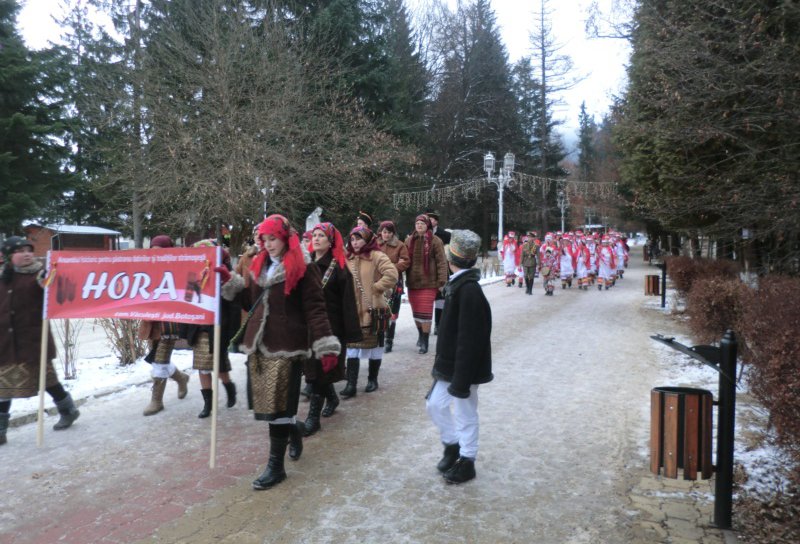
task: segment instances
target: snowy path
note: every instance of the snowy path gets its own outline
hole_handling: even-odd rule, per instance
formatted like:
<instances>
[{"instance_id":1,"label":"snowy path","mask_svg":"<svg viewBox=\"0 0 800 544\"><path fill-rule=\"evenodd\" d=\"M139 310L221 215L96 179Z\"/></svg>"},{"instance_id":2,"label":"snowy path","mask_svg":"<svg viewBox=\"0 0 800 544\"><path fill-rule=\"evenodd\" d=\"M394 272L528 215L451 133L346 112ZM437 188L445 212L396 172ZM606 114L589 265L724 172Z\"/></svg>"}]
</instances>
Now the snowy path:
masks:
<instances>
[{"instance_id":1,"label":"snowy path","mask_svg":"<svg viewBox=\"0 0 800 544\"><path fill-rule=\"evenodd\" d=\"M632 267L612 291L557 290L555 297L544 297L538 278L533 297L498 283L485 288L494 315L493 346L495 381L480 388L481 438L476 480L462 486L446 486L435 469L442 448L423 407L433 355L417 355L409 307L404 304L395 352L385 358L378 392L364 395L366 365L363 361L358 396L341 404L336 416L323 420L323 430L308 440L300 462L287 462L288 480L271 491L253 492L249 483L263 468L267 448L266 425L254 421L242 405L220 412L218 465L212 473L207 470L208 423L195 418L201 404L196 375L191 380L189 398L177 402L174 383L167 388L166 412L147 419L140 415L150 391L143 387L86 403L76 427L60 434L46 429L44 449L35 447L35 424L9 430L9 444L2 449L4 488L17 491L3 496L0 523L0 543L38 542L43 533L66 536L62 542L86 542L87 532L111 525L111 533L93 538L98 542L131 542L143 537L148 542L362 542L491 543L502 542L583 543L627 541L626 466L641 449L648 423L649 391L660 378L655 346L648 336L665 328L663 315L643 308L643 275L651 271L631 256ZM161 517L156 524L142 502L159 502ZM243 364L235 362L234 379L244 386ZM70 533L69 524L79 517L82 529ZM204 478L208 481L201 492L191 487Z\"/></svg>"}]
</instances>

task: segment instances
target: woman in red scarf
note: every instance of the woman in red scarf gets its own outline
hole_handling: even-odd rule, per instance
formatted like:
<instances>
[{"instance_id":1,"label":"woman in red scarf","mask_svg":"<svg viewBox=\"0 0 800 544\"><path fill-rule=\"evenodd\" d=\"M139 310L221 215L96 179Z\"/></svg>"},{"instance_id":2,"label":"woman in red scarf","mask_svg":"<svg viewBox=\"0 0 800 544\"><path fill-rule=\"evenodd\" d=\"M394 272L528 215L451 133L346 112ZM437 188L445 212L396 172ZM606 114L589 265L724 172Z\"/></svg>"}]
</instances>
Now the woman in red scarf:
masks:
<instances>
[{"instance_id":1,"label":"woman in red scarf","mask_svg":"<svg viewBox=\"0 0 800 544\"><path fill-rule=\"evenodd\" d=\"M248 356L249 381L255 419L269 421L270 449L266 470L252 483L255 490L267 489L285 480L284 458L288 444L290 458L297 461L302 453L304 424L296 421L303 362L313 355L320 360L324 373L336 367L340 343L332 333L327 315L319 270L306 251L301 248L298 236L285 217L272 214L258 226L258 240L261 247L249 270L251 281L246 289L243 277L235 273L228 282L223 272L222 296L228 300L238 299L243 308L253 313L245 326L240 350Z\"/></svg>"},{"instance_id":2,"label":"woman in red scarf","mask_svg":"<svg viewBox=\"0 0 800 544\"><path fill-rule=\"evenodd\" d=\"M328 317L332 331L343 346L347 343L361 341L363 337L360 326L352 277L346 263L345 249L341 234L330 222L318 224L311 229L311 238L310 247L314 261L322 277L322 285ZM321 429L320 417L331 417L339 403L339 399L333 384L345 378L345 350L341 350L336 367L327 372L324 371L321 361L315 358L307 359L304 366L304 374L310 387L308 416L305 421L305 436L309 436Z\"/></svg>"},{"instance_id":3,"label":"woman in red scarf","mask_svg":"<svg viewBox=\"0 0 800 544\"><path fill-rule=\"evenodd\" d=\"M432 233L430 220L426 214L420 214L415 220L415 232L407 237L406 242L411 260L411 264L406 273L406 282L408 290L408 295L414 319L419 335L417 343L420 354L427 353L434 303L438 290L442 288L447 281L447 262L445 256L443 242Z\"/></svg>"},{"instance_id":4,"label":"woman in red scarf","mask_svg":"<svg viewBox=\"0 0 800 544\"><path fill-rule=\"evenodd\" d=\"M383 312L385 319L384 323L388 325L389 317L388 304L384 295L395 287L398 277L398 273L388 256L381 251L371 230L365 227L355 227L349 234L347 265L353 280L357 310L363 339L355 343L347 343L347 386L339 393L345 398L355 396L361 357L369 361L368 381L364 392L370 393L378 388L377 379L383 356L384 334L372 310Z\"/></svg>"}]
</instances>

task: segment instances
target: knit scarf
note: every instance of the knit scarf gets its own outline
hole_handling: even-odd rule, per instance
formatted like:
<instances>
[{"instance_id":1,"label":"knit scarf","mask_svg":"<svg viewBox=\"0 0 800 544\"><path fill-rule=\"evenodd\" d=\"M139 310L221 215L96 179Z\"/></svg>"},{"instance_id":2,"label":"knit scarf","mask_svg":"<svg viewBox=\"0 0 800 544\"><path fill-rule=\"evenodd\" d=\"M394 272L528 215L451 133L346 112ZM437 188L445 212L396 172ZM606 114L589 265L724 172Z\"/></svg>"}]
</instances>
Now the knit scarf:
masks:
<instances>
[{"instance_id":1,"label":"knit scarf","mask_svg":"<svg viewBox=\"0 0 800 544\"><path fill-rule=\"evenodd\" d=\"M433 234L431 229L427 229L425 233L420 236L424 239L423 252L423 270L426 275L429 273L429 259L432 242ZM418 236L420 237L419 233L415 232L411 237L409 244L409 251L412 267L415 253L415 247Z\"/></svg>"}]
</instances>

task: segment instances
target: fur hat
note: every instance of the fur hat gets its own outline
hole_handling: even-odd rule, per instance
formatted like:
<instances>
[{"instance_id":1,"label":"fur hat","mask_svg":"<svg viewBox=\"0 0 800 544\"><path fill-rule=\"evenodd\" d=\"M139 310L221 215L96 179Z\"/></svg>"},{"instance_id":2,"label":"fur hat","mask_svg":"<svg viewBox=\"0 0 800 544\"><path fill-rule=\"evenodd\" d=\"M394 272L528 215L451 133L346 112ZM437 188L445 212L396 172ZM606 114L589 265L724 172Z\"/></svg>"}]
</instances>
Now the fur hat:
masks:
<instances>
[{"instance_id":1,"label":"fur hat","mask_svg":"<svg viewBox=\"0 0 800 544\"><path fill-rule=\"evenodd\" d=\"M17 236L12 236L5 239L2 245L2 252L3 256L8 257L18 249L22 247L30 247L33 251L34 247L33 244L25 238Z\"/></svg>"},{"instance_id":2,"label":"fur hat","mask_svg":"<svg viewBox=\"0 0 800 544\"><path fill-rule=\"evenodd\" d=\"M459 268L471 268L476 263L481 244L481 238L475 232L468 230L458 230L452 230L450 242L446 248L446 253L447 259Z\"/></svg>"}]
</instances>

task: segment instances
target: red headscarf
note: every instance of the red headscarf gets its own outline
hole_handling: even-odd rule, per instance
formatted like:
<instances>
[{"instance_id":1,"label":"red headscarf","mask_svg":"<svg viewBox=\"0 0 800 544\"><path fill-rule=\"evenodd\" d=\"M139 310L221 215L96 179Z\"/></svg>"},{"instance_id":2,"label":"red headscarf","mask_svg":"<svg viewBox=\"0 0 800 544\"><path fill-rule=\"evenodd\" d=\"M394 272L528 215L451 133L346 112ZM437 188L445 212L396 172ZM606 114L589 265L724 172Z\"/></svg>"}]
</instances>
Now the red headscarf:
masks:
<instances>
[{"instance_id":1,"label":"red headscarf","mask_svg":"<svg viewBox=\"0 0 800 544\"><path fill-rule=\"evenodd\" d=\"M280 239L287 244L287 248L282 259L285 271L285 285L284 292L287 296L303 277L306 271L306 267L298 235L284 216L277 214L272 214L258 225L257 233L259 238L263 235L270 235ZM253 260L250 269L257 278L269 254L266 250L262 249Z\"/></svg>"},{"instance_id":2,"label":"red headscarf","mask_svg":"<svg viewBox=\"0 0 800 544\"><path fill-rule=\"evenodd\" d=\"M363 257L368 258L370 257L372 251L380 251L380 247L378 246L376 238L371 230L365 227L359 227L357 226L351 230L348 239L347 250L348 248L348 255L356 254ZM363 239L366 243L364 247L357 253L353 250L349 240L353 236L357 236Z\"/></svg>"},{"instance_id":3,"label":"red headscarf","mask_svg":"<svg viewBox=\"0 0 800 544\"><path fill-rule=\"evenodd\" d=\"M425 214L421 214L416 217L415 222L420 221L424 222L427 226L427 230L422 236L424 241L423 252L423 270L426 275L429 273L429 257L432 244L433 233L432 230L432 224L429 217ZM415 231L411 236L409 246L409 256L413 264L415 244L418 233Z\"/></svg>"},{"instance_id":4,"label":"red headscarf","mask_svg":"<svg viewBox=\"0 0 800 544\"><path fill-rule=\"evenodd\" d=\"M321 230L328 239L331 245L330 251L340 268L344 268L346 259L344 249L344 242L340 233L331 222L328 222L316 224L311 230L312 234L316 230ZM309 242L309 251L313 252L312 244Z\"/></svg>"}]
</instances>

